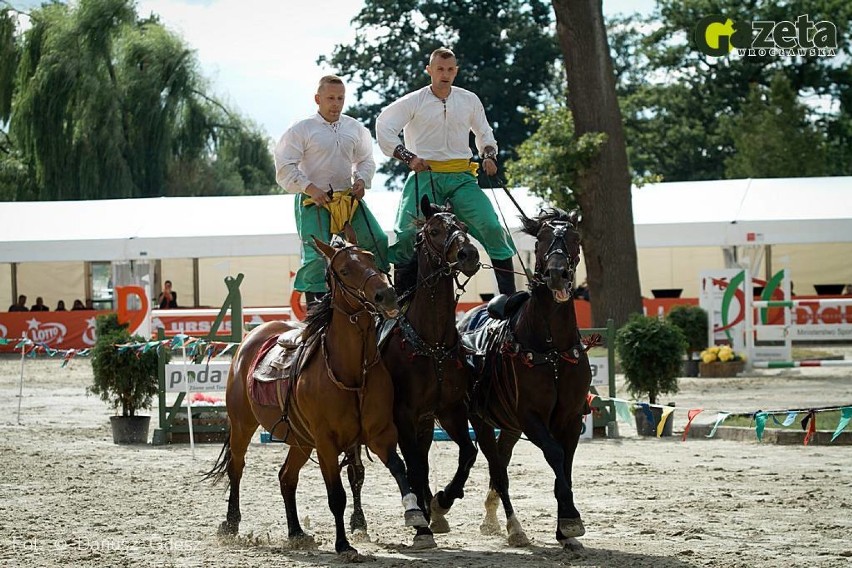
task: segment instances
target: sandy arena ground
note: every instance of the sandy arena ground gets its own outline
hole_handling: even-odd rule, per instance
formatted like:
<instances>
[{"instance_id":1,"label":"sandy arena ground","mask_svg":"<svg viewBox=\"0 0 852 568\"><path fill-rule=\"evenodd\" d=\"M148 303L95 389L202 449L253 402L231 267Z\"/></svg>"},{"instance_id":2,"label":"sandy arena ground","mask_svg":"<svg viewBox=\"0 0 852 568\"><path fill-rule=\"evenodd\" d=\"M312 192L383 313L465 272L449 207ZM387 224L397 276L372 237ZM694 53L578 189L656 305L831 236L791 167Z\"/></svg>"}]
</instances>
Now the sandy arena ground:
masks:
<instances>
[{"instance_id":1,"label":"sandy arena ground","mask_svg":"<svg viewBox=\"0 0 852 568\"><path fill-rule=\"evenodd\" d=\"M619 567L832 567L852 565L852 447L836 445L802 447L701 439L639 439L632 425L619 423L620 439L598 439L580 444L574 468L575 498L587 528L582 553L563 551L554 540L556 506L552 493L553 476L538 450L528 442L520 442L509 470L515 509L533 545L522 549L509 548L504 537L480 535L488 476L484 458L480 455L467 486L467 496L447 515L454 532L436 536L439 548L423 552L408 550L414 533L403 526L402 508L393 482L381 464L368 463L364 494L370 541L352 542L361 552L375 556L372 565L381 567L416 565L513 568L546 566ZM217 444L197 445L194 458L188 445L120 447L112 443L106 405L84 392L92 377L89 361L82 358L63 370L58 361L41 358L26 362L20 426L15 422L20 359L4 358L0 360L0 413L4 427L0 436L0 566L324 566L341 564L333 550L333 524L318 466L309 463L303 471L299 492L300 518L320 544L316 551L289 550L277 475L285 450L281 444L252 444L243 481L241 538L224 541L216 537L216 528L225 517L227 493L199 480L199 473L212 467L221 447ZM676 401L675 433L684 429L687 408L700 406L708 410L696 422L710 423L718 410L743 411L852 404L852 367L758 372L734 379L681 379L681 393L664 399ZM433 446L433 479L446 484L454 468L456 452L454 444L444 441ZM618 397L630 398L619 388Z\"/></svg>"}]
</instances>

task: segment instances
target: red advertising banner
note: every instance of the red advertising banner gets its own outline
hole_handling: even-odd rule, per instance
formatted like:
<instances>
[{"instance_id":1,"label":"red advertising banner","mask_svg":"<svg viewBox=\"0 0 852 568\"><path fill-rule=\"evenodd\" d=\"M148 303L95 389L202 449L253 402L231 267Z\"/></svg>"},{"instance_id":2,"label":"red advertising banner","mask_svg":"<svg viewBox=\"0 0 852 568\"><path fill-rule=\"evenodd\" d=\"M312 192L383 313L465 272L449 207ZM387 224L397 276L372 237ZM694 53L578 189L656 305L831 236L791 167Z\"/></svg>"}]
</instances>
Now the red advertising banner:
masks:
<instances>
[{"instance_id":1,"label":"red advertising banner","mask_svg":"<svg viewBox=\"0 0 852 568\"><path fill-rule=\"evenodd\" d=\"M9 340L7 345L0 344L0 352L12 352L23 334L36 344L43 344L53 349L80 349L91 348L95 342L95 316L108 312L89 310L62 312L24 312L4 313L0 314L0 336Z\"/></svg>"}]
</instances>

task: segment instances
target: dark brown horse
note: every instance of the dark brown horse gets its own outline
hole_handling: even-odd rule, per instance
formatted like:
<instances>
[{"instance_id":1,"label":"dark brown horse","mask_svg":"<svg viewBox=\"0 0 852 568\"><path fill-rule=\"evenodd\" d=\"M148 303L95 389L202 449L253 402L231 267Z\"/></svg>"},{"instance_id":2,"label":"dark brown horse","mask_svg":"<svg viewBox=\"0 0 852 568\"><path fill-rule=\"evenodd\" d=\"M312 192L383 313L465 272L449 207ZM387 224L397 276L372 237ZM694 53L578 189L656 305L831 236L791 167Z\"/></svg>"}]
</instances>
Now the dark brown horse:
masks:
<instances>
[{"instance_id":1,"label":"dark brown horse","mask_svg":"<svg viewBox=\"0 0 852 568\"><path fill-rule=\"evenodd\" d=\"M552 208L533 219L524 218L524 231L536 238L536 262L530 297L509 320L485 323L487 333L473 350L480 354L469 357L479 375L471 390L471 422L476 432L480 447L489 464L490 490L486 502L486 518L481 528L484 534L493 534L500 529L496 516L497 497L503 501L510 544L518 546L529 542L515 515L509 496L507 467L515 444L522 433L542 451L555 476L554 492L558 505L556 539L567 547L580 546L576 538L584 534L585 529L573 500L572 483L572 463L578 443L591 377L589 362L579 331L572 299L573 281L580 254L576 215ZM466 315L459 324L466 348L473 343L468 332L482 320L480 312L485 308L477 308ZM495 439L492 426L501 429L499 439Z\"/></svg>"},{"instance_id":2,"label":"dark brown horse","mask_svg":"<svg viewBox=\"0 0 852 568\"><path fill-rule=\"evenodd\" d=\"M415 256L412 262L397 269L397 288L409 301L406 309L393 325L392 335L382 345L382 357L394 380L394 418L399 434L399 445L405 461L411 486L421 508L432 522L432 527L418 527L414 542L417 548L435 547L433 532L448 532L450 528L443 516L455 499L463 497L463 487L476 458L477 451L469 436L466 399L470 373L459 357L458 332L455 325L460 272L469 278L479 270L479 253L467 235L467 227L452 214L451 208L431 204L425 195L420 204L425 219L415 221L420 226L415 241ZM431 446L436 417L450 437L460 448L457 472L449 484L433 498L429 485L428 453ZM353 530L366 529L359 496L363 471L356 463L350 473L355 505L351 522Z\"/></svg>"},{"instance_id":3,"label":"dark brown horse","mask_svg":"<svg viewBox=\"0 0 852 568\"><path fill-rule=\"evenodd\" d=\"M301 370L290 396L286 412L278 406L259 405L249 396L250 368L262 347L292 326L285 322L269 322L253 330L241 344L233 359L229 375L226 398L230 427L230 437L209 476L219 480L226 472L231 486L227 516L219 532L237 534L240 521L239 490L248 445L259 424L275 437L286 441L290 447L279 475L280 487L284 502L290 540L313 542L303 531L298 519L295 496L299 473L315 447L328 494L329 506L334 516L336 528L335 550L350 559L358 559L358 554L347 540L343 520L346 498L340 476L339 455L360 443L366 444L390 470L401 492L407 526L427 526L426 521L409 487L404 464L396 452L397 432L393 422L393 383L377 349L375 317L379 314L392 318L398 314L397 296L387 279L377 268L370 253L344 242L332 247L314 239L316 246L328 260L327 278L330 290L320 306L313 310L302 333L302 341L320 341L316 351ZM347 237L354 242L351 231Z\"/></svg>"}]
</instances>

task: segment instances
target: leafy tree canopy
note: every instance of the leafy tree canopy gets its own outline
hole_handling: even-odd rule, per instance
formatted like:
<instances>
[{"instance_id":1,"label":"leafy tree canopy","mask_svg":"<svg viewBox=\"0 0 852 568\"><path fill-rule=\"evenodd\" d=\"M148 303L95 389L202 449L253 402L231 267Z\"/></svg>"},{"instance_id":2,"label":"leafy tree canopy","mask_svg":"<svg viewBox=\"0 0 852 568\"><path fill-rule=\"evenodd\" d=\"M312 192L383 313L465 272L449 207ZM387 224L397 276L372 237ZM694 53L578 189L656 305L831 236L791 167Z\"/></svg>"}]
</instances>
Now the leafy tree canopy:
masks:
<instances>
[{"instance_id":1,"label":"leafy tree canopy","mask_svg":"<svg viewBox=\"0 0 852 568\"><path fill-rule=\"evenodd\" d=\"M356 83L356 97L360 102L347 111L374 130L375 120L382 108L408 92L428 85L429 78L425 71L429 55L434 49L443 46L453 49L457 56L460 69L455 85L474 91L481 98L490 122L494 126L502 157L512 157L516 148L535 130L535 121L525 120L525 109L536 108L547 98L554 83L554 71L559 52L553 29L553 18L549 3L538 0L473 0L467 3L448 0L366 0L364 7L352 22L357 35L353 44L336 46L331 56L319 58ZM405 171L391 161L383 171L399 174Z\"/></svg>"},{"instance_id":2,"label":"leafy tree canopy","mask_svg":"<svg viewBox=\"0 0 852 568\"><path fill-rule=\"evenodd\" d=\"M760 0L744 3L733 0L658 0L656 10L649 17L629 16L610 21L610 35L615 63L619 98L624 116L632 168L640 174L659 173L666 181L718 179L743 173L743 168L727 168L739 147L728 121L752 108L755 89L766 93L776 76L784 75L795 98L821 103L800 108L801 119L796 124L803 131L819 131L826 159L817 161L795 175L851 175L852 171L852 63L849 44L852 33L852 4L839 0L810 0L793 4L779 0ZM837 26L839 45L836 57L801 56L789 57L775 55L707 57L698 50L693 35L696 25L704 16L723 14L735 21L795 21L800 14L808 14L811 21L828 20ZM766 158L780 167L788 157L783 152ZM772 171L761 165L760 171Z\"/></svg>"},{"instance_id":3,"label":"leafy tree canopy","mask_svg":"<svg viewBox=\"0 0 852 568\"><path fill-rule=\"evenodd\" d=\"M6 8L0 11L0 124L9 125L0 135L0 198L24 200L86 199L188 195L267 193L274 187L274 168L267 141L261 130L206 94L208 87L199 71L194 53L183 41L160 24L156 17L139 19L130 0L83 0L74 4L46 4L28 14L29 27L23 26L18 14Z\"/></svg>"}]
</instances>

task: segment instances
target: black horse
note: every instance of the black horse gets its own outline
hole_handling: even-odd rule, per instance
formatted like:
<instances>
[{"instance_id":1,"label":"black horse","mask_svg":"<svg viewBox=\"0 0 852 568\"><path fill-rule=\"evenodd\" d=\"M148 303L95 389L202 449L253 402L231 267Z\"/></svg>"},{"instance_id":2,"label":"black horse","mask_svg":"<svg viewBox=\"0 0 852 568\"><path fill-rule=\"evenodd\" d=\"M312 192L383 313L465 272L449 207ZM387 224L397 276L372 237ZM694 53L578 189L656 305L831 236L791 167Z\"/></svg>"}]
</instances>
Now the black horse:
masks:
<instances>
[{"instance_id":1,"label":"black horse","mask_svg":"<svg viewBox=\"0 0 852 568\"><path fill-rule=\"evenodd\" d=\"M381 345L382 360L392 375L394 386L394 419L399 435L399 446L407 467L410 485L427 520L431 519L431 527L418 527L414 542L417 548L435 547L433 532L449 532L449 526L443 514L448 511L455 499L463 497L463 488L478 453L469 436L466 399L471 373L462 363L459 352L459 334L455 326L459 272L470 278L480 267L478 251L468 236L467 227L452 214L451 207L434 205L424 196L420 205L425 218L414 221L419 227L415 243L415 256L411 263L397 269L396 285L406 307L403 314L394 322L388 339ZM428 454L432 441L436 417L452 440L459 446L458 468L450 483L433 498L429 485ZM363 471L355 456L349 456L353 466L349 469L354 507L349 526L354 530L367 528L359 505Z\"/></svg>"},{"instance_id":2,"label":"black horse","mask_svg":"<svg viewBox=\"0 0 852 568\"><path fill-rule=\"evenodd\" d=\"M515 295L507 302L503 321L484 318L483 307L470 311L459 324L468 361L479 376L470 389L471 422L476 432L480 447L489 464L490 488L486 503L486 520L480 528L485 535L500 532L496 515L497 497L503 501L510 544L519 547L529 542L515 515L509 496L507 467L515 444L522 433L542 451L555 476L554 492L558 505L556 540L567 546L580 546L576 538L586 533L579 512L574 504L571 479L573 458L577 447L591 379L589 361L579 332L572 296L573 285L580 252L576 213L569 214L557 209L549 209L533 219L524 218L524 231L536 238L536 263L529 294ZM495 438L492 426L501 429L499 438Z\"/></svg>"}]
</instances>

